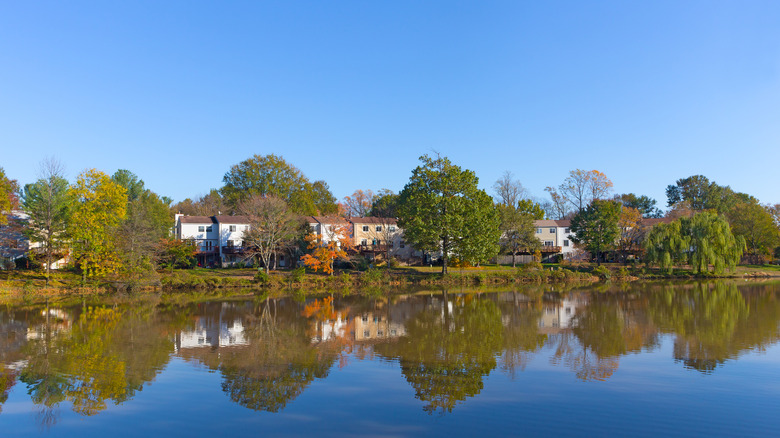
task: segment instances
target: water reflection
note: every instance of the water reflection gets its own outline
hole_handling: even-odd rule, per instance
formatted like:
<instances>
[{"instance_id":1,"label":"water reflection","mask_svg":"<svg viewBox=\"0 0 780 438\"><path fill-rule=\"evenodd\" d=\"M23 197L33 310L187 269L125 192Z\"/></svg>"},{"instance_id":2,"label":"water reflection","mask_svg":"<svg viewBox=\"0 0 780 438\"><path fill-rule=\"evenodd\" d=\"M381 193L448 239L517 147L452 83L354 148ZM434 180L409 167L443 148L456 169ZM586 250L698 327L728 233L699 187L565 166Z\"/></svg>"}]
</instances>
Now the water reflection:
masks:
<instances>
[{"instance_id":1,"label":"water reflection","mask_svg":"<svg viewBox=\"0 0 780 438\"><path fill-rule=\"evenodd\" d=\"M690 369L709 373L745 352L764 349L777 342L780 307L778 284L737 285L734 281L684 284L641 284L624 290L548 292L536 290L482 294L442 292L376 298L331 296L305 300L279 299L181 304L148 301L126 305L25 308L0 312L0 413L11 392L25 391L39 412L38 421L44 425L56 424L61 406L85 416L97 414L113 404L127 403L162 371L174 355L219 373L223 393L233 402L255 411L280 412L318 379L327 379L334 366L347 367L350 361L379 359L395 363L427 413L447 414L483 391L486 376L499 371L514 379L533 361L568 369L577 380L606 381L618 371L622 356L658 350L666 338L673 342L671 359Z\"/></svg>"}]
</instances>

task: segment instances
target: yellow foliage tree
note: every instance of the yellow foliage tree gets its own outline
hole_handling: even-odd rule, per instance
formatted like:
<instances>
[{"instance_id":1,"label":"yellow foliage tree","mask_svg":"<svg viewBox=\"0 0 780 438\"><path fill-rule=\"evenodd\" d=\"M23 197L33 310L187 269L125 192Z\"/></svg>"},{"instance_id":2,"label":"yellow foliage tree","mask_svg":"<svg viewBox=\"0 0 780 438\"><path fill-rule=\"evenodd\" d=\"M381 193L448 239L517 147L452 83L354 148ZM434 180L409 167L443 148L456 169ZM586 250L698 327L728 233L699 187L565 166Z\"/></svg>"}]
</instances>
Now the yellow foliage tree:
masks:
<instances>
[{"instance_id":1,"label":"yellow foliage tree","mask_svg":"<svg viewBox=\"0 0 780 438\"><path fill-rule=\"evenodd\" d=\"M322 236L312 233L308 234L305 239L308 243L308 248L312 250L311 254L307 254L301 257L305 265L311 268L316 272L321 270L327 274L332 275L334 271L333 266L334 260L347 257L346 249L350 244L349 236L351 235L349 228L345 226L334 226L332 227L326 227L329 238L327 242L323 242Z\"/></svg>"},{"instance_id":2,"label":"yellow foliage tree","mask_svg":"<svg viewBox=\"0 0 780 438\"><path fill-rule=\"evenodd\" d=\"M116 250L115 229L125 217L127 201L126 189L113 181L108 175L95 169L89 169L79 175L76 182L69 190L73 205L73 213L70 225L70 234L73 240L74 256L80 267L83 277L101 275L116 271L119 266L119 258Z\"/></svg>"}]
</instances>

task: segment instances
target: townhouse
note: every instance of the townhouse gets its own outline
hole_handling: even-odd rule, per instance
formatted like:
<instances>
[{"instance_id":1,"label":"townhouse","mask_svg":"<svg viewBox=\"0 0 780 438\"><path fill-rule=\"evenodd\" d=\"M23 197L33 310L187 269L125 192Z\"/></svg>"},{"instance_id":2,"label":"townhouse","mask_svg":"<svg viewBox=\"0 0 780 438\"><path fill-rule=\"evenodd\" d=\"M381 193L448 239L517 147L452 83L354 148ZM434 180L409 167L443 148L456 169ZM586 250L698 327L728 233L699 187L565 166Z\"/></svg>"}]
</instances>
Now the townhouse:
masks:
<instances>
[{"instance_id":1,"label":"townhouse","mask_svg":"<svg viewBox=\"0 0 780 438\"><path fill-rule=\"evenodd\" d=\"M176 213L174 234L176 239L194 242L197 250L196 255L198 265L203 267L212 266L226 266L245 259L244 234L250 227L248 218L244 216L217 215L213 216L187 216Z\"/></svg>"}]
</instances>

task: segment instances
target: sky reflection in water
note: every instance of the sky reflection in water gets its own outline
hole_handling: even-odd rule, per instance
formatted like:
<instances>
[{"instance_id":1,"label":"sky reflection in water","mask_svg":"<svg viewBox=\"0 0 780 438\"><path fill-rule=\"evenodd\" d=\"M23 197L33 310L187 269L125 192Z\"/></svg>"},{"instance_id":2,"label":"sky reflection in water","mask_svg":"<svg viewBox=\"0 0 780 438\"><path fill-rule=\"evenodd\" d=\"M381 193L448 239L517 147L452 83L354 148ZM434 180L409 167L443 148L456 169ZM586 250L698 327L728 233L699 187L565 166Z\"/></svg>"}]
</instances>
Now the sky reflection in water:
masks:
<instances>
[{"instance_id":1,"label":"sky reflection in water","mask_svg":"<svg viewBox=\"0 0 780 438\"><path fill-rule=\"evenodd\" d=\"M778 327L780 320L780 284L711 282L682 284L638 284L612 291L578 290L555 292L542 288L486 293L437 292L376 298L357 296L174 304L163 300L144 300L130 304L11 308L0 312L0 425L4 436L28 435L137 436L164 432L200 436L247 432L266 435L417 436L434 434L589 435L772 435L780 423L774 416L780 406Z\"/></svg>"}]
</instances>

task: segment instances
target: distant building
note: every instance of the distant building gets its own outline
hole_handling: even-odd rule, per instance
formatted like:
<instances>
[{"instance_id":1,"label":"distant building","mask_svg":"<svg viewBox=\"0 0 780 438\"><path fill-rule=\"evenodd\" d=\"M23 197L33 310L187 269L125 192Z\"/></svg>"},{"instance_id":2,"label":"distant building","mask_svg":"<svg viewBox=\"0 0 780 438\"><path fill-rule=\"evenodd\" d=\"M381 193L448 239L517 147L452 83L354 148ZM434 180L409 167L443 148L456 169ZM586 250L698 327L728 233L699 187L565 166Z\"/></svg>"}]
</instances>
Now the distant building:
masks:
<instances>
[{"instance_id":1,"label":"distant building","mask_svg":"<svg viewBox=\"0 0 780 438\"><path fill-rule=\"evenodd\" d=\"M187 216L180 214L175 214L175 239L194 242L197 249L196 255L199 266L228 266L245 258L244 233L250 229L248 216L240 216L217 215L213 216Z\"/></svg>"}]
</instances>

